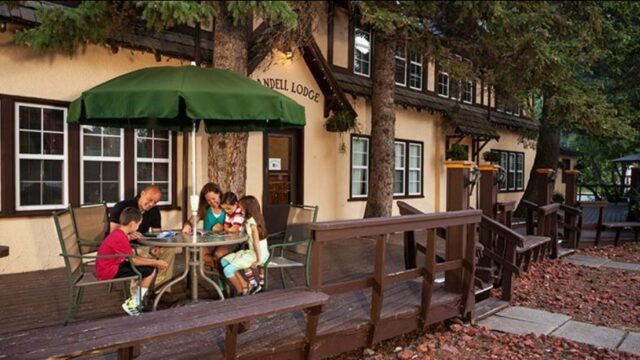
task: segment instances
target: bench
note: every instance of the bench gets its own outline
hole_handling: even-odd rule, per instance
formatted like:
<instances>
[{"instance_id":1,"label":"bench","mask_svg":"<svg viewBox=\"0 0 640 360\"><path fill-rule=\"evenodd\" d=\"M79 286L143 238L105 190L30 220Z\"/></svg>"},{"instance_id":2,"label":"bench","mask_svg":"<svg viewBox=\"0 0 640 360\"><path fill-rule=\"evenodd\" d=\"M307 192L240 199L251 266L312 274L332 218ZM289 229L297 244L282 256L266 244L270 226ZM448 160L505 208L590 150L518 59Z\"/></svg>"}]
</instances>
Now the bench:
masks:
<instances>
[{"instance_id":1,"label":"bench","mask_svg":"<svg viewBox=\"0 0 640 360\"><path fill-rule=\"evenodd\" d=\"M614 222L612 223L603 223L601 227L605 230L612 230L616 232L614 243L614 247L618 245L620 238L620 234L622 230L626 229L630 229L634 231L634 241L639 241L640 226L640 222ZM599 235L597 239L599 241Z\"/></svg>"},{"instance_id":2,"label":"bench","mask_svg":"<svg viewBox=\"0 0 640 360\"><path fill-rule=\"evenodd\" d=\"M120 317L73 324L65 327L57 326L27 330L3 335L0 339L0 358L32 359L55 358L70 358L112 350L118 350L118 359L129 359L134 357L134 348L148 341L205 331L216 328L226 327L224 351L226 359L235 359L237 337L242 324L254 319L301 310L307 312L306 347L305 352L309 351L315 340L318 318L329 297L325 293L311 291L305 288L295 288L267 292L220 302L203 302L183 307L148 313L133 317Z\"/></svg>"}]
</instances>

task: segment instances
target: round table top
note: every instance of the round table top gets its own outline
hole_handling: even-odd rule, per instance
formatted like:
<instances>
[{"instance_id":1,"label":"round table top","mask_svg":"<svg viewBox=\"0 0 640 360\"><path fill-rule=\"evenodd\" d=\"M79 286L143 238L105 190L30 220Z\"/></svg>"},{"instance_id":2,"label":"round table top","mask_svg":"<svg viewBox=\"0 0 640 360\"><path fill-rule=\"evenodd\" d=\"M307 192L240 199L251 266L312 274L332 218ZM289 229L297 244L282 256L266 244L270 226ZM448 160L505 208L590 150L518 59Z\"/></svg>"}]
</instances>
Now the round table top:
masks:
<instances>
[{"instance_id":1,"label":"round table top","mask_svg":"<svg viewBox=\"0 0 640 360\"><path fill-rule=\"evenodd\" d=\"M185 234L181 232L177 232L175 236L171 238L165 238L161 239L150 237L144 237L137 240L142 244L150 246L167 247L208 247L217 246L232 245L248 241L248 235L244 233L226 234L214 234L206 233L203 235L198 234L196 237L196 243L193 243L192 235Z\"/></svg>"}]
</instances>

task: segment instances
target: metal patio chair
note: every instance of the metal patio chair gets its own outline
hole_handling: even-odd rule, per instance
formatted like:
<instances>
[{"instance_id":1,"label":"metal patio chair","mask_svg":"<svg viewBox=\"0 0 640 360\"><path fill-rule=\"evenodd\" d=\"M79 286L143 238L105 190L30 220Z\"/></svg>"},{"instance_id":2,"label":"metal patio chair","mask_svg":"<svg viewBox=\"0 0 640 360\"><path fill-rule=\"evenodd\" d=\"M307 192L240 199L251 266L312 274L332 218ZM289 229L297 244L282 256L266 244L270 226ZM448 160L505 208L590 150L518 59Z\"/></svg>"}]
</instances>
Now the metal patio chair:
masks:
<instances>
[{"instance_id":1,"label":"metal patio chair","mask_svg":"<svg viewBox=\"0 0 640 360\"><path fill-rule=\"evenodd\" d=\"M106 236L110 231L110 226L107 207L105 202L98 204L87 205L82 207L72 207L71 210L73 222L80 246L81 253L85 254L97 251L100 245Z\"/></svg>"},{"instance_id":2,"label":"metal patio chair","mask_svg":"<svg viewBox=\"0 0 640 360\"><path fill-rule=\"evenodd\" d=\"M120 282L129 282L133 280L141 281L141 275L133 264L132 267L138 275L128 277L105 280L98 280L93 272L89 271L89 267L85 263L86 260L94 260L101 258L126 257L131 261L131 256L122 254L108 255L101 256L93 255L83 255L76 231L71 208L65 210L54 212L53 217L62 252L60 254L64 259L67 280L69 307L64 322L65 326L71 320L79 307L85 287L95 285L102 285ZM125 297L127 292L125 285Z\"/></svg>"},{"instance_id":3,"label":"metal patio chair","mask_svg":"<svg viewBox=\"0 0 640 360\"><path fill-rule=\"evenodd\" d=\"M281 279L283 288L286 288L286 283L284 269L294 267L304 267L306 285L309 286L309 267L311 250L310 235L307 225L316 221L319 207L315 206L290 204L288 213L286 226L284 231L277 233L271 234L266 238L270 241L269 250L270 256L267 260L264 266L265 270L265 289L268 289L268 273L269 269L280 269ZM299 249L304 248L304 262L295 261L287 257L287 251L294 251L294 248ZM276 254L277 250L279 254Z\"/></svg>"}]
</instances>

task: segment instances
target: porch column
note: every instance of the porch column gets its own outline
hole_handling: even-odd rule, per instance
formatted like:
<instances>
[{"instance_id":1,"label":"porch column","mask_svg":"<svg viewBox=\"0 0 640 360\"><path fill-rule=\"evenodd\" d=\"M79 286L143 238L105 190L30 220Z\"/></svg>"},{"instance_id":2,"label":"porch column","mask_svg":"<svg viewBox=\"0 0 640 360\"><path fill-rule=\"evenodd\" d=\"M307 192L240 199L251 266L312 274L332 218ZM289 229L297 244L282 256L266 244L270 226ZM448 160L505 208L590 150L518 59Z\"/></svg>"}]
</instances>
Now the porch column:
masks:
<instances>
[{"instance_id":1,"label":"porch column","mask_svg":"<svg viewBox=\"0 0 640 360\"><path fill-rule=\"evenodd\" d=\"M499 166L491 164L484 164L479 166L480 174L480 182L479 186L480 196L479 206L485 216L489 217L496 220L497 216L497 211L496 207L498 190L497 177ZM492 260L484 256L480 258L478 265L483 268L492 270L480 271L477 276L486 284L493 283L492 274L494 273ZM482 245L495 252L494 241L491 231L480 229L480 241Z\"/></svg>"},{"instance_id":2,"label":"porch column","mask_svg":"<svg viewBox=\"0 0 640 360\"><path fill-rule=\"evenodd\" d=\"M554 189L556 171L554 169L546 168L542 168L540 169L536 169L536 171L539 175L538 189L538 193L537 206L543 206L547 205L551 203Z\"/></svg>"},{"instance_id":3,"label":"porch column","mask_svg":"<svg viewBox=\"0 0 640 360\"><path fill-rule=\"evenodd\" d=\"M469 199L469 185L470 170L474 163L467 161L447 161L445 163L447 170L447 211L465 210L468 209ZM463 258L464 256L464 240L466 237L466 226L452 226L447 229L445 257L446 261ZM463 270L459 269L445 272L445 290L458 293L461 291L463 282Z\"/></svg>"}]
</instances>

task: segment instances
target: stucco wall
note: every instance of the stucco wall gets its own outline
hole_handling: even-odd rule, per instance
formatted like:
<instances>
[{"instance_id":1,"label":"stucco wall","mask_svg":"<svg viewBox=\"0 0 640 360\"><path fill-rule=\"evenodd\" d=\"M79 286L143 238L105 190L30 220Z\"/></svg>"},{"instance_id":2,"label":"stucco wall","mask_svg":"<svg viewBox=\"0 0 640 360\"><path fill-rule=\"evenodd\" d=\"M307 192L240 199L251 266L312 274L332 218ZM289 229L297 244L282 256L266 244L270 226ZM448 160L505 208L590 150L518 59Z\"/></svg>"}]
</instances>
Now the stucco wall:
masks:
<instances>
[{"instance_id":1,"label":"stucco wall","mask_svg":"<svg viewBox=\"0 0 640 360\"><path fill-rule=\"evenodd\" d=\"M139 68L154 66L181 65L180 61L163 58L161 62L156 62L153 55L122 49L115 55L105 48L94 46L88 46L86 51L72 58L62 55L40 55L28 48L12 45L12 26L8 31L0 34L0 93L3 94L63 101L71 101L79 96L81 92L112 78ZM0 218L0 244L10 246L10 257L0 259L0 274L12 273L46 269L64 266L59 254L60 249L52 217L36 217ZM163 212L163 225L170 228L180 224L180 211L175 211ZM2 119L2 121L13 121L13 119ZM180 183L177 190L180 194ZM178 149L182 148L179 142ZM182 157L179 151L178 158ZM178 171L178 183L180 178Z\"/></svg>"}]
</instances>

